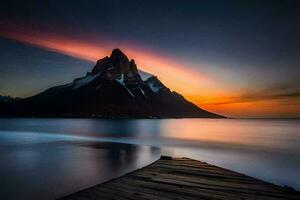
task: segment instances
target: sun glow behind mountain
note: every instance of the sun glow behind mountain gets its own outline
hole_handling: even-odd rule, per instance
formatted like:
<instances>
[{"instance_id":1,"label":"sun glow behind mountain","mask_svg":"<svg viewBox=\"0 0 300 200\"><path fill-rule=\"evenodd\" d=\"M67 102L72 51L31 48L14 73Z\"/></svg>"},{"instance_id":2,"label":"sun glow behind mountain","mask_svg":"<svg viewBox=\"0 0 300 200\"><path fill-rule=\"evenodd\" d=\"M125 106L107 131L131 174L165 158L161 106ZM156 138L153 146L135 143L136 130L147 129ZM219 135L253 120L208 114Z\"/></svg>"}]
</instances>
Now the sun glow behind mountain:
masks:
<instances>
[{"instance_id":1,"label":"sun glow behind mountain","mask_svg":"<svg viewBox=\"0 0 300 200\"><path fill-rule=\"evenodd\" d=\"M216 82L209 76L190 69L185 66L185 64L167 57L160 52L150 52L142 48L132 44L119 43L115 41L110 41L103 38L97 38L97 41L91 42L87 42L61 35L34 31L23 30L18 30L14 27L10 27L0 31L0 36L48 50L60 53L74 57L94 62L101 58L110 54L111 49L118 47L124 51L129 57L134 59L140 69L149 73L156 75L172 89L182 93L187 96L190 100L193 100L193 96L198 93L201 88L201 94L209 94L212 87L216 87Z\"/></svg>"},{"instance_id":2,"label":"sun glow behind mountain","mask_svg":"<svg viewBox=\"0 0 300 200\"><path fill-rule=\"evenodd\" d=\"M41 48L77 58L94 62L100 58L109 55L111 49L118 47L122 49L129 57L134 59L140 69L157 76L168 86L172 89L184 95L189 100L201 107L210 111L229 116L238 117L256 117L275 116L279 115L283 116L296 116L299 111L299 106L295 107L294 102L282 105L281 100L269 98L249 98L251 99L244 98L240 91L236 91L229 85L224 84L221 80L216 79L213 75L205 73L200 70L195 70L183 61L166 54L158 50L148 49L133 43L127 42L122 42L106 38L102 36L94 37L92 41L74 37L67 35L56 33L45 32L40 30L25 29L20 27L6 24L5 28L1 28L0 36Z\"/></svg>"}]
</instances>

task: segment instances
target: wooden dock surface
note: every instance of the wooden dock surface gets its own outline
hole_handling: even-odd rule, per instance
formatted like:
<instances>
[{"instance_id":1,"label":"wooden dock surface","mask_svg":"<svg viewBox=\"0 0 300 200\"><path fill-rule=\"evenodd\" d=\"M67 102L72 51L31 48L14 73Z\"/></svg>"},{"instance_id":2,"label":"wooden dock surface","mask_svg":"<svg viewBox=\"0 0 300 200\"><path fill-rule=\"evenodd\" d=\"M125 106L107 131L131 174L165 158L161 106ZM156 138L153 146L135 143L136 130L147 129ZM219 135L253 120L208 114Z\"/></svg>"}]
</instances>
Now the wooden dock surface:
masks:
<instances>
[{"instance_id":1,"label":"wooden dock surface","mask_svg":"<svg viewBox=\"0 0 300 200\"><path fill-rule=\"evenodd\" d=\"M227 199L234 200L278 200L295 199L300 200L300 193L288 187L282 187L269 183L235 172L192 159L184 158L178 158L162 157L162 158L147 166L115 179L81 191L63 198L63 200L136 200L196 200L200 199L207 200L223 200Z\"/></svg>"}]
</instances>

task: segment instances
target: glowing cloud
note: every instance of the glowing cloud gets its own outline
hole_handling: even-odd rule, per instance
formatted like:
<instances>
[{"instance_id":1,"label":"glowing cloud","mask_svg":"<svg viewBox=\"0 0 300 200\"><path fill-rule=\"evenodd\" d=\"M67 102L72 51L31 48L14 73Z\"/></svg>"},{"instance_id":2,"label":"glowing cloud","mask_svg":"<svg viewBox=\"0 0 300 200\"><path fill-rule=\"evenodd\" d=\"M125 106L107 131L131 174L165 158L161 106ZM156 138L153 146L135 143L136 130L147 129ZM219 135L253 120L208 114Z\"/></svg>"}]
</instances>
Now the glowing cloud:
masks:
<instances>
[{"instance_id":1,"label":"glowing cloud","mask_svg":"<svg viewBox=\"0 0 300 200\"><path fill-rule=\"evenodd\" d=\"M175 61L171 58L167 58L162 52L148 52L144 49L130 44L119 43L115 41L110 41L107 39L98 39L92 42L87 42L53 33L46 33L39 31L28 30L17 26L10 25L0 30L0 36L18 41L52 51L60 53L82 59L96 62L96 60L108 55L112 49L117 47L122 49L129 58L134 58L140 69L158 76L162 81L172 89L181 93L191 100L192 100L194 95L200 92L207 94L214 85L214 81L206 75L198 73L200 71L194 71L187 67L179 61Z\"/></svg>"},{"instance_id":2,"label":"glowing cloud","mask_svg":"<svg viewBox=\"0 0 300 200\"><path fill-rule=\"evenodd\" d=\"M91 40L92 36L87 38L87 40L59 33L51 33L40 30L35 30L22 27L7 23L0 23L0 36L45 49L78 58L95 62L99 59L110 54L113 48L121 48L129 58L134 58L139 68L140 69L158 76L168 87L182 94L189 100L210 111L229 116L241 117L274 116L290 116L299 117L300 109L298 100L296 101L285 100L285 103L282 103L282 96L272 96L256 98L245 98L239 91L231 91L230 87L224 85L220 80L216 80L209 74L200 73L200 70L194 70L184 62L157 50L151 50L140 47L135 44L122 42L114 40L110 40L104 37Z\"/></svg>"}]
</instances>

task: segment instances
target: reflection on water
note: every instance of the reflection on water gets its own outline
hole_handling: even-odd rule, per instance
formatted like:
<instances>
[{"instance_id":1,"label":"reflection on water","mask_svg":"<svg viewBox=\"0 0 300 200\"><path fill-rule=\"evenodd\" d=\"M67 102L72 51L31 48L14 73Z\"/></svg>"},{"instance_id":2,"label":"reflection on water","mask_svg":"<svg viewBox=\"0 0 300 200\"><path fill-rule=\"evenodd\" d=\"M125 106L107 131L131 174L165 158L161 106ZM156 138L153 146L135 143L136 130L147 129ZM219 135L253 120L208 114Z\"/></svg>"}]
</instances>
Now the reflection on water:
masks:
<instances>
[{"instance_id":1,"label":"reflection on water","mask_svg":"<svg viewBox=\"0 0 300 200\"><path fill-rule=\"evenodd\" d=\"M182 156L194 158L247 174L282 185L290 185L300 190L300 124L298 120L261 120L199 119L149 120L108 120L86 119L0 119L0 199L51 199L63 196L107 180L148 164L158 158L161 153L173 156Z\"/></svg>"}]
</instances>

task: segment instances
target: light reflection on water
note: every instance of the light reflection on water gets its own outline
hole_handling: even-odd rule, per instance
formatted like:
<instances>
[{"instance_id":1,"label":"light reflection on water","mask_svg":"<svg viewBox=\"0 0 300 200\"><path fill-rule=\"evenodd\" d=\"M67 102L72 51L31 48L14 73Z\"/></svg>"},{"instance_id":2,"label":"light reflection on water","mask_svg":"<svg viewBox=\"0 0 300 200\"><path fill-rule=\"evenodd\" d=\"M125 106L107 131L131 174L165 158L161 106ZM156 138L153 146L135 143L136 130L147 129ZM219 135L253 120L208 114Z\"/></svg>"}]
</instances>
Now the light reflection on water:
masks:
<instances>
[{"instance_id":1,"label":"light reflection on water","mask_svg":"<svg viewBox=\"0 0 300 200\"><path fill-rule=\"evenodd\" d=\"M163 154L174 156L183 156L198 159L282 185L290 185L300 190L300 124L298 120L261 120L201 119L144 120L108 120L86 119L0 119L0 199L51 199L63 196L115 177L150 163Z\"/></svg>"}]
</instances>

